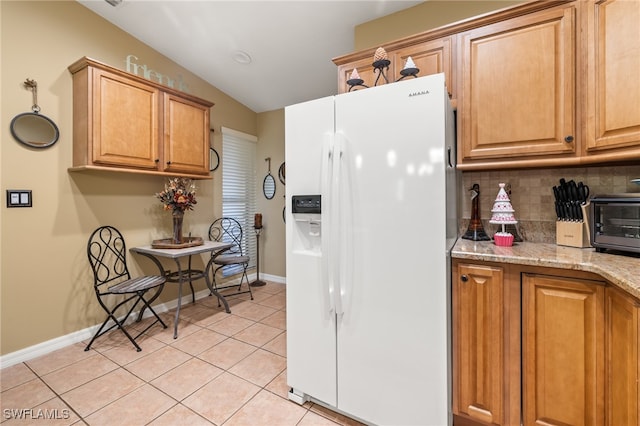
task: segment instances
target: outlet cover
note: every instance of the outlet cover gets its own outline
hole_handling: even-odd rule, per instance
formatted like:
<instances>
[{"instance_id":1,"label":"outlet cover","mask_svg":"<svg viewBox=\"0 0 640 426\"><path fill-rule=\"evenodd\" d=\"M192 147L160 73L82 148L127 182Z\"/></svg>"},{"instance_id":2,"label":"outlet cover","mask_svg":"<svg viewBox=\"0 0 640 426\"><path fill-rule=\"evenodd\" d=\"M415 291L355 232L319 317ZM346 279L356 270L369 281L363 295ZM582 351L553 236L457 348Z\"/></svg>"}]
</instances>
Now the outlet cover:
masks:
<instances>
[{"instance_id":1,"label":"outlet cover","mask_svg":"<svg viewBox=\"0 0 640 426\"><path fill-rule=\"evenodd\" d=\"M17 207L32 207L32 190L6 190L7 197L6 202L8 208Z\"/></svg>"}]
</instances>

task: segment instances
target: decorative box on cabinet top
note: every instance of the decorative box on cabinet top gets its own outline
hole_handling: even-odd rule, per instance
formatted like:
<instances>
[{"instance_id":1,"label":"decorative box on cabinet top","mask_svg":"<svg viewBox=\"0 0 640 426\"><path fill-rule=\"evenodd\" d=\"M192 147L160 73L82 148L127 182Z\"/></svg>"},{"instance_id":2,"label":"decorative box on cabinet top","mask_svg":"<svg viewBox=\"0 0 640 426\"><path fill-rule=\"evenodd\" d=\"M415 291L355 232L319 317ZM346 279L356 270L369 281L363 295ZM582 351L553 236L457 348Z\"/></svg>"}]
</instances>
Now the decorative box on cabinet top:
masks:
<instances>
[{"instance_id":1,"label":"decorative box on cabinet top","mask_svg":"<svg viewBox=\"0 0 640 426\"><path fill-rule=\"evenodd\" d=\"M112 67L89 58L83 57L68 67L73 76L73 166L69 171L92 170L104 170L209 179L210 123L210 109L213 103Z\"/></svg>"}]
</instances>

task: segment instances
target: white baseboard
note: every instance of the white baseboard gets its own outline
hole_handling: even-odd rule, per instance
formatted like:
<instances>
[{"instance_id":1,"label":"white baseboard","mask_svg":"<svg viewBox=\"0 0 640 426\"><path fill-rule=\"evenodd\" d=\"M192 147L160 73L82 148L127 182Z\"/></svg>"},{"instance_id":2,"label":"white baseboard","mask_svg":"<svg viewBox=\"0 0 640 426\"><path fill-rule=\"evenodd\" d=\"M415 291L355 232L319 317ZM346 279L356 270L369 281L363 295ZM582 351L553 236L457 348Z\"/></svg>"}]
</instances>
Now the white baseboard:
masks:
<instances>
[{"instance_id":1,"label":"white baseboard","mask_svg":"<svg viewBox=\"0 0 640 426\"><path fill-rule=\"evenodd\" d=\"M268 274L261 273L260 276L261 279L272 282L282 284L286 284L286 279L285 277ZM256 274L251 274L250 279L250 281L256 279Z\"/></svg>"},{"instance_id":2,"label":"white baseboard","mask_svg":"<svg viewBox=\"0 0 640 426\"><path fill-rule=\"evenodd\" d=\"M95 333L101 324L93 326L28 347L8 354L0 356L0 369L24 362L70 345L90 339ZM153 305L155 311L159 314L170 310L177 307L177 298L169 302ZM261 279L277 283L285 284L287 280L283 277L266 274L261 274ZM204 289L195 294L196 300L209 296L210 293L208 289ZM189 291L188 294L182 297L182 304L184 305L191 302L191 295ZM249 282L255 280L256 274L248 274ZM145 311L144 318L152 315L149 311ZM137 311L131 315L137 317Z\"/></svg>"}]
</instances>

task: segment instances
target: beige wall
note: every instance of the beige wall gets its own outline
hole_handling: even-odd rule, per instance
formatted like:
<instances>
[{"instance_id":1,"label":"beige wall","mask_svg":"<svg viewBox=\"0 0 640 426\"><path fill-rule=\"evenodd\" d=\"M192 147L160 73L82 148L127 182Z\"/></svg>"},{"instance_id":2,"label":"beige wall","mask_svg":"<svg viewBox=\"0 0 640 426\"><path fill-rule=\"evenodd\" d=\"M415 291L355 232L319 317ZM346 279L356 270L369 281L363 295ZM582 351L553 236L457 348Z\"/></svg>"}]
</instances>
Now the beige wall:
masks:
<instances>
[{"instance_id":1,"label":"beige wall","mask_svg":"<svg viewBox=\"0 0 640 426\"><path fill-rule=\"evenodd\" d=\"M210 117L214 128L213 145L221 153L221 125L259 136L257 115L228 96L104 20L75 1L1 1L0 5L1 33L1 106L0 185L3 198L6 189L28 189L33 191L33 208L7 208L4 199L0 211L0 287L1 354L5 354L86 328L102 321L103 315L98 310L86 257L86 241L92 230L102 224L114 224L123 232L129 246L147 244L153 239L165 237L170 233L171 219L154 196L164 186L165 178L117 173L68 173L72 158L72 78L66 67L84 55L123 69L127 54L138 56L138 62L169 76L182 75L192 94L214 102ZM44 114L56 122L60 130L60 140L51 148L39 150L30 149L16 142L9 133L9 122L16 114L30 111L33 97L21 84L28 78L38 81L38 102ZM197 181L198 203L195 210L185 215L185 231L204 236L213 217L220 215L221 175L214 173L214 180ZM154 272L155 268L148 260L132 255L129 259L133 272ZM174 285L169 285L162 301L174 300L178 293ZM198 283L197 289L204 289L204 283Z\"/></svg>"},{"instance_id":2,"label":"beige wall","mask_svg":"<svg viewBox=\"0 0 640 426\"><path fill-rule=\"evenodd\" d=\"M258 211L263 214L263 222L264 228L260 238L260 272L281 277L285 277L285 226L282 215L284 204L285 187L278 177L278 169L284 161L284 108L273 111L258 114L258 132L260 139L257 149L258 191ZM268 201L262 194L262 182L268 171L268 164L264 159L271 157L271 173L274 177L276 182L276 191L274 197Z\"/></svg>"},{"instance_id":3,"label":"beige wall","mask_svg":"<svg viewBox=\"0 0 640 426\"><path fill-rule=\"evenodd\" d=\"M67 66L84 55L123 69L126 56L132 54L138 57L138 62L170 76L182 75L193 94L216 103L211 112L214 147L221 153L221 125L258 136L258 177L267 172L264 158L271 157L272 172L277 178L277 169L284 158L284 110L256 114L210 85L73 1L43 1L31 2L2 0L0 4L1 52L0 80L2 91L1 103L0 188L3 193L8 189L32 189L34 199L32 208L0 208L0 354L5 354L86 328L100 321L103 315L97 310L86 259L86 238L95 227L107 223L118 226L125 234L129 246L145 244L170 232L170 219L153 195L163 187L164 179L160 177L107 173L68 173L72 155L72 85ZM520 2L514 1L429 1L408 10L358 26L355 30L355 51ZM9 132L9 122L16 114L30 110L32 95L21 86L27 77L37 80L39 88L38 99L42 112L59 124L61 140L51 148L35 151L15 142ZM258 199L258 208L264 214L265 228L261 243L261 273L284 277L284 225L281 218L284 188L277 179L277 191L273 200ZM186 214L184 231L203 236L212 217L219 216L221 209L221 173L219 168L212 181L198 181L198 204L196 210ZM130 263L134 272L154 272L154 267L147 261L131 255ZM163 295L163 301L173 300L177 294L173 287Z\"/></svg>"},{"instance_id":4,"label":"beige wall","mask_svg":"<svg viewBox=\"0 0 640 426\"><path fill-rule=\"evenodd\" d=\"M505 0L494 1L472 0L449 0L443 1L429 0L415 6L378 19L367 22L355 27L355 33L354 50L356 51L374 47L401 38L463 20L527 1Z\"/></svg>"}]
</instances>

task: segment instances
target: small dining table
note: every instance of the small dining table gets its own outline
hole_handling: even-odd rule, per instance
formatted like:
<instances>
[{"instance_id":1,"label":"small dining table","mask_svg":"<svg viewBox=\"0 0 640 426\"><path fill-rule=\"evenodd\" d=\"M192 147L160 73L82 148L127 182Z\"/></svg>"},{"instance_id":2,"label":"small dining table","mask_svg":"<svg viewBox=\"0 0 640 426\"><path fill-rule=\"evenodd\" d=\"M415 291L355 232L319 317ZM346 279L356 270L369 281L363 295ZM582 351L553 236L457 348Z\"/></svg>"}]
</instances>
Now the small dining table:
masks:
<instances>
[{"instance_id":1,"label":"small dining table","mask_svg":"<svg viewBox=\"0 0 640 426\"><path fill-rule=\"evenodd\" d=\"M182 295L182 285L186 282L190 283L194 280L204 278L207 286L213 295L215 295L223 304L226 312L230 313L229 305L223 296L217 292L213 285L209 276L209 271L212 266L212 259L221 253L232 247L232 243L209 241L203 241L202 245L180 248L155 248L151 245L140 246L130 248L130 251L144 256L152 260L160 270L160 275L165 276L168 282L175 282L179 284L178 291L178 299L175 317L174 332L174 340L178 335L178 324ZM205 261L205 268L202 270L191 269L191 256L210 252L210 258ZM177 266L177 272L166 271L159 259L166 258L173 259ZM181 259L188 258L188 268L182 268ZM158 297L158 292L149 303L150 303ZM142 316L143 310L139 314L140 319Z\"/></svg>"}]
</instances>

